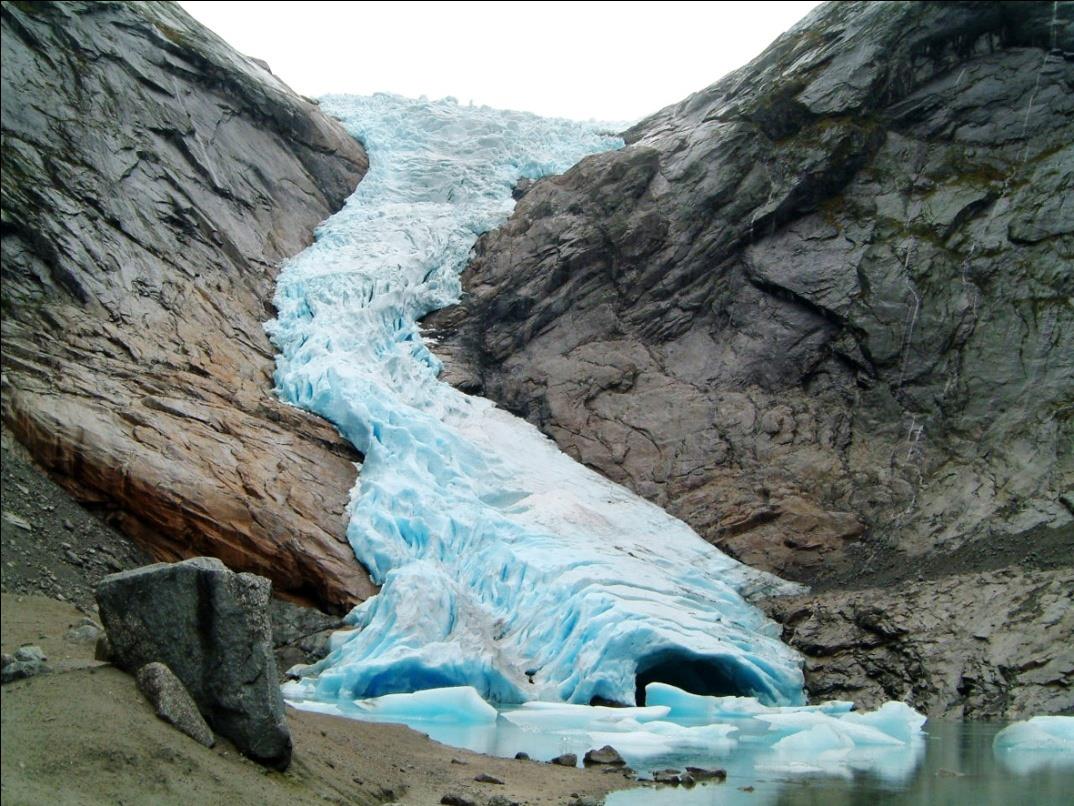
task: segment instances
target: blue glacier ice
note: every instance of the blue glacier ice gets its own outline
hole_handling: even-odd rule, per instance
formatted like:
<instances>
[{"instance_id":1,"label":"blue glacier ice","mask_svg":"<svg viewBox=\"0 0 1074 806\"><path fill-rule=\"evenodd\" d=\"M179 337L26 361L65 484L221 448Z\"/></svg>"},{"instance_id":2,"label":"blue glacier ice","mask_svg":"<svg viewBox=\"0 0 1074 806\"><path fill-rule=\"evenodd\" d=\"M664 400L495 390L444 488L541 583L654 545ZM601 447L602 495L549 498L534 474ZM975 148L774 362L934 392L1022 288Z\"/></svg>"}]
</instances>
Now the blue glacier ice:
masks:
<instances>
[{"instance_id":1,"label":"blue glacier ice","mask_svg":"<svg viewBox=\"0 0 1074 806\"><path fill-rule=\"evenodd\" d=\"M358 629L336 638L330 655L287 689L289 698L332 703L444 687L470 686L489 702L517 703L535 700L588 703L595 697L633 704L638 672L684 669L718 683L719 692L752 696L771 706L804 702L799 657L779 640L779 630L743 598L744 591L788 589L788 584L731 560L660 509L571 460L529 424L480 399L466 395L437 380L441 365L424 343L417 320L460 297L460 275L477 235L502 223L513 208L511 189L518 178L560 173L589 154L622 145L598 126L438 101L375 97L329 96L321 104L367 146L372 168L343 209L320 227L314 244L283 267L274 301L279 315L265 326L278 350L276 384L283 400L326 417L365 455L349 508L348 540L382 591L348 615Z\"/></svg>"}]
</instances>

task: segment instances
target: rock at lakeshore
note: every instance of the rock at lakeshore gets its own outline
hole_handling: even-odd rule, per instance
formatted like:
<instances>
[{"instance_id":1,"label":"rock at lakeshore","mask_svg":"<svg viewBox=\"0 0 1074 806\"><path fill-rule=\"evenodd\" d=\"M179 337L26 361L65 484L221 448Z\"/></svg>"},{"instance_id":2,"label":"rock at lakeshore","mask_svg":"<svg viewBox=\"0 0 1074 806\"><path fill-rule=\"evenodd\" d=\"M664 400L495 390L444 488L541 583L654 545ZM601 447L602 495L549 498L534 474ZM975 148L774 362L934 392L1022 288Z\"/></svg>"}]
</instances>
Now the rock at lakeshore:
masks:
<instances>
[{"instance_id":1,"label":"rock at lakeshore","mask_svg":"<svg viewBox=\"0 0 1074 806\"><path fill-rule=\"evenodd\" d=\"M157 716L206 747L212 747L216 742L211 730L198 710L197 706L182 683L166 665L158 662L145 664L136 674L136 679L139 690L153 706Z\"/></svg>"},{"instance_id":2,"label":"rock at lakeshore","mask_svg":"<svg viewBox=\"0 0 1074 806\"><path fill-rule=\"evenodd\" d=\"M260 763L284 770L290 762L292 746L279 687L267 610L271 589L269 580L249 573L235 574L215 558L196 558L173 564L161 563L108 576L97 585L97 602L111 644L115 664L131 672L153 662L165 663L186 688L213 730L232 740L241 752Z\"/></svg>"},{"instance_id":3,"label":"rock at lakeshore","mask_svg":"<svg viewBox=\"0 0 1074 806\"><path fill-rule=\"evenodd\" d=\"M712 769L690 766L686 766L686 771L694 781L715 780L725 781L727 775L726 770L719 768Z\"/></svg>"},{"instance_id":4,"label":"rock at lakeshore","mask_svg":"<svg viewBox=\"0 0 1074 806\"><path fill-rule=\"evenodd\" d=\"M586 766L597 765L605 765L624 766L626 762L615 748L609 745L606 745L598 749L592 749L586 752L583 762Z\"/></svg>"},{"instance_id":5,"label":"rock at lakeshore","mask_svg":"<svg viewBox=\"0 0 1074 806\"><path fill-rule=\"evenodd\" d=\"M653 771L653 780L658 783L673 785L679 785L682 781L678 769L668 769Z\"/></svg>"},{"instance_id":6,"label":"rock at lakeshore","mask_svg":"<svg viewBox=\"0 0 1074 806\"><path fill-rule=\"evenodd\" d=\"M569 767L577 767L577 755L573 753L565 753L551 759L549 763L555 765Z\"/></svg>"}]
</instances>

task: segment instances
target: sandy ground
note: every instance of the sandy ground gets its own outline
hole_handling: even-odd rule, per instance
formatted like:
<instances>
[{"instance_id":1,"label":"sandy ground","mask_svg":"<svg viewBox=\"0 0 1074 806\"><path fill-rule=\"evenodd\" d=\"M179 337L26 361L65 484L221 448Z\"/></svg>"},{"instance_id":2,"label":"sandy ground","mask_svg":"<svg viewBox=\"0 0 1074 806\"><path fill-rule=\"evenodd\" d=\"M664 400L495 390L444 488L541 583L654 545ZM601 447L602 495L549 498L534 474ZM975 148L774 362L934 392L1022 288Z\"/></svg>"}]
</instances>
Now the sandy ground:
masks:
<instances>
[{"instance_id":1,"label":"sandy ground","mask_svg":"<svg viewBox=\"0 0 1074 806\"><path fill-rule=\"evenodd\" d=\"M289 710L288 717L295 745L294 762L285 774L269 771L241 756L227 740L219 740L214 749L206 749L157 718L129 675L92 659L94 645L69 641L64 634L84 616L74 606L39 596L3 594L0 612L0 642L6 653L24 643L36 643L46 652L52 672L2 686L0 716L2 731L0 788L3 804L289 804L438 804L444 794L457 793L483 806L496 794L521 804L569 804L580 794L599 798L612 789L631 785L620 773L558 767L537 762L493 758L441 745L404 726L373 724ZM504 780L504 785L474 782L481 773Z\"/></svg>"}]
</instances>

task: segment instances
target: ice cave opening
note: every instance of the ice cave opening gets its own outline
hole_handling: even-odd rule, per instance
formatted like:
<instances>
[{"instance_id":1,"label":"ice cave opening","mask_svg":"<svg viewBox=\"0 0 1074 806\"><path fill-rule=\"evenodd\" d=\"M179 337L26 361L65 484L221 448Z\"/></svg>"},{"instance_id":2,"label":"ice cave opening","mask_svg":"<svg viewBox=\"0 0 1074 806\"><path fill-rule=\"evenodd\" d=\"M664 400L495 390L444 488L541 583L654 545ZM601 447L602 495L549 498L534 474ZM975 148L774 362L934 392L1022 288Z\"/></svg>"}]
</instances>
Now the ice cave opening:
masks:
<instances>
[{"instance_id":1,"label":"ice cave opening","mask_svg":"<svg viewBox=\"0 0 1074 806\"><path fill-rule=\"evenodd\" d=\"M732 658L715 656L701 656L674 650L666 650L644 657L638 662L635 680L635 705L646 706L646 686L651 683L664 683L693 694L718 697L729 696L758 697L763 702L765 698L748 670Z\"/></svg>"}]
</instances>

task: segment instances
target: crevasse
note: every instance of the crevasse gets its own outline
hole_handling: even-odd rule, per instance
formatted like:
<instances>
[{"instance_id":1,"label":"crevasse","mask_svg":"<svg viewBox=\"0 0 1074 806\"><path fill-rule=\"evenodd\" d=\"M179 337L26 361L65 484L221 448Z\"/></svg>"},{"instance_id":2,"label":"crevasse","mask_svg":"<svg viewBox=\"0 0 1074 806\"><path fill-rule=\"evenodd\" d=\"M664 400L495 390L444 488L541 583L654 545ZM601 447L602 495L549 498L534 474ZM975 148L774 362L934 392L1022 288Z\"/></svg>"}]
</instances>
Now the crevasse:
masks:
<instances>
[{"instance_id":1,"label":"crevasse","mask_svg":"<svg viewBox=\"0 0 1074 806\"><path fill-rule=\"evenodd\" d=\"M477 235L502 223L513 208L511 188L518 179L562 172L585 155L622 145L590 124L543 119L527 114L380 95L328 97L321 103L367 146L372 168L341 211L319 227L316 243L288 263L280 274L275 301L279 316L265 325L278 349L276 384L282 399L328 418L365 456L349 509L348 540L382 591L348 616L360 629L336 636L331 654L296 686L304 698L329 702L468 684L493 703L545 700L587 703L596 697L631 704L646 682L661 680L709 694L751 695L773 705L803 702L800 661L779 639L776 628L742 598L743 587L778 586L779 581L727 558L665 512L571 460L528 423L437 380L440 364L423 343L417 319L458 299L460 274Z\"/></svg>"}]
</instances>

